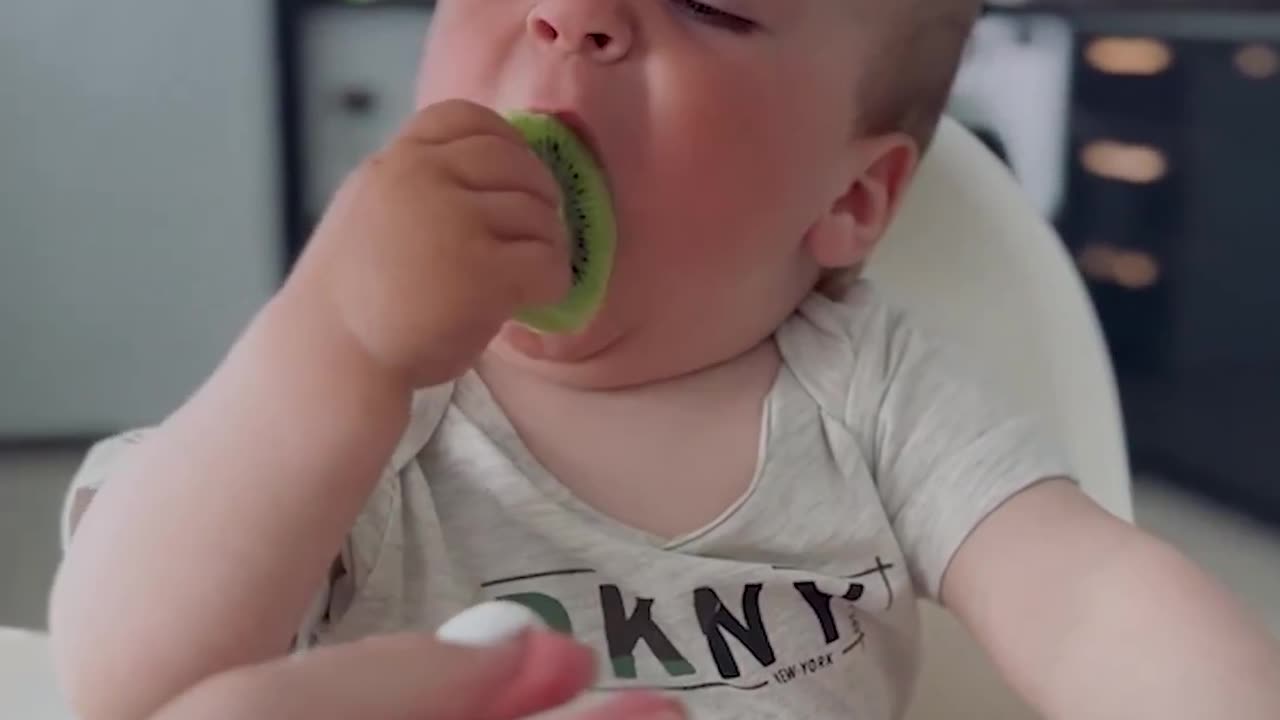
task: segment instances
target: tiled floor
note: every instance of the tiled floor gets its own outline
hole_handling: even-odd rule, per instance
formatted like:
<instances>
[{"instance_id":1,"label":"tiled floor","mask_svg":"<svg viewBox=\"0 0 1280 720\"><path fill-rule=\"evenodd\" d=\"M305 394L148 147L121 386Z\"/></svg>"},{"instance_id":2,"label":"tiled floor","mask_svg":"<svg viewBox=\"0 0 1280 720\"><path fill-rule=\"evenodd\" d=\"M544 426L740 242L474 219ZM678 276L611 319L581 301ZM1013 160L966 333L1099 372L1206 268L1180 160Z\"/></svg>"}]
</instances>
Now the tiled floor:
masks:
<instances>
[{"instance_id":1,"label":"tiled floor","mask_svg":"<svg viewBox=\"0 0 1280 720\"><path fill-rule=\"evenodd\" d=\"M33 451L0 451L0 584L0 625L42 628L45 624L45 603L57 556L57 520L64 488L79 461L80 449L46 449ZM1147 482L1136 485L1135 494L1139 523L1166 538L1212 572L1263 615L1274 633L1280 637L1280 534L1156 483Z\"/></svg>"}]
</instances>

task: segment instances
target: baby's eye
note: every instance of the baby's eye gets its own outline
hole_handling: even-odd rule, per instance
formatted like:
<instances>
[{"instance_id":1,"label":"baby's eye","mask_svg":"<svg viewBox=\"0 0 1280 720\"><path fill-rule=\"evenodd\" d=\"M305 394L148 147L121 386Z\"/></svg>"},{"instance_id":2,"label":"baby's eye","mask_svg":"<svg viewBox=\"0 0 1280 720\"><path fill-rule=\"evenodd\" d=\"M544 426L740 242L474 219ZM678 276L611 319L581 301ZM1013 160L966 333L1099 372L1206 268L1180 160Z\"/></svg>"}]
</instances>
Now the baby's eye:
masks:
<instances>
[{"instance_id":1,"label":"baby's eye","mask_svg":"<svg viewBox=\"0 0 1280 720\"><path fill-rule=\"evenodd\" d=\"M691 15L701 22L739 34L748 34L759 27L754 21L728 12L698 0L673 0L683 11Z\"/></svg>"}]
</instances>

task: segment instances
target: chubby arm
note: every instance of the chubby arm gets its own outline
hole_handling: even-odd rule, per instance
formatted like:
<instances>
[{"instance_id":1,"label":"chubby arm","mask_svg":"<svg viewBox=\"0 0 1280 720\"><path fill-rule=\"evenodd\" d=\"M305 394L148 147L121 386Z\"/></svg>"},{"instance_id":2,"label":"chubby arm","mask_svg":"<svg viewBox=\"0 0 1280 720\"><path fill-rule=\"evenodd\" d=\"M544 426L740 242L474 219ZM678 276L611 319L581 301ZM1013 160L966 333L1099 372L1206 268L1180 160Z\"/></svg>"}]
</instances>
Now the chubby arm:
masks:
<instances>
[{"instance_id":1,"label":"chubby arm","mask_svg":"<svg viewBox=\"0 0 1280 720\"><path fill-rule=\"evenodd\" d=\"M88 720L132 720L149 715L166 701L209 675L283 654L407 422L411 392L388 378L329 324L309 323L315 312L295 312L280 297L262 312L207 383L177 412L120 460L116 473L122 481L106 483L78 523L51 600L51 624L58 668L77 713ZM84 495L72 511L83 511Z\"/></svg>"},{"instance_id":2,"label":"chubby arm","mask_svg":"<svg viewBox=\"0 0 1280 720\"><path fill-rule=\"evenodd\" d=\"M415 112L399 135L355 170L339 190L285 287L259 316L204 387L116 466L119 481L107 483L80 522L57 583L50 617L59 669L83 720L138 720L209 675L280 655L286 647L408 425L414 388L439 386L467 371L507 320L520 310L563 300L571 285L568 245L555 178L510 123L489 108L458 99Z\"/></svg>"},{"instance_id":3,"label":"chubby arm","mask_svg":"<svg viewBox=\"0 0 1280 720\"><path fill-rule=\"evenodd\" d=\"M942 601L978 638L1012 686L1046 717L1130 720L1134 718L1268 720L1280 717L1280 647L1262 624L1216 582L1169 546L1105 512L1067 480L1046 481L1017 495L988 517L961 547L943 580Z\"/></svg>"}]
</instances>

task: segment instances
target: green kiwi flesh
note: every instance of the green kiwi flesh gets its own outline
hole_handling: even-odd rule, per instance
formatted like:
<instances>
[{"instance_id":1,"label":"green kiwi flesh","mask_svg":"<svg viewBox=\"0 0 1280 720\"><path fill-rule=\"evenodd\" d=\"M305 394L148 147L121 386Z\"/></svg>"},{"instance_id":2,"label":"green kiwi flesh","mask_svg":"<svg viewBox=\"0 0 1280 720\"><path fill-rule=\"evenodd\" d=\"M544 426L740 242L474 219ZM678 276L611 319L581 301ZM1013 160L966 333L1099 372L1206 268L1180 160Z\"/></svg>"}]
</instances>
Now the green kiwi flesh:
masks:
<instances>
[{"instance_id":1,"label":"green kiwi flesh","mask_svg":"<svg viewBox=\"0 0 1280 720\"><path fill-rule=\"evenodd\" d=\"M550 169L561 189L563 198L562 213L570 237L572 288L563 300L553 305L526 309L517 314L516 321L538 332L550 334L576 333L589 324L603 303L613 268L617 232L611 197L604 174L591 152L572 130L551 115L517 112L507 116L508 121L522 134L532 149Z\"/></svg>"}]
</instances>

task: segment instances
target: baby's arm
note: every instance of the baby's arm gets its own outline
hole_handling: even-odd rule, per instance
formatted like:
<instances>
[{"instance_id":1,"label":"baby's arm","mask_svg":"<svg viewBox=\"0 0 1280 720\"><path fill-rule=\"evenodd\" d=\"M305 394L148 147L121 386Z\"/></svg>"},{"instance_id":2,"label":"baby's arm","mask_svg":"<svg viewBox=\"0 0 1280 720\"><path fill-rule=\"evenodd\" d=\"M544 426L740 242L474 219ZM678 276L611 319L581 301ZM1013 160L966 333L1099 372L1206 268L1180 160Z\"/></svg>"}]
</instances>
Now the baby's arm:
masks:
<instances>
[{"instance_id":1,"label":"baby's arm","mask_svg":"<svg viewBox=\"0 0 1280 720\"><path fill-rule=\"evenodd\" d=\"M874 428L877 485L919 589L954 612L986 648L1013 686L1047 718L1280 719L1280 652L1262 625L1215 583L1168 546L1103 511L1068 479L1072 472L1041 423L962 351L929 339L901 319L878 326L865 320L858 327L863 362L854 366L868 376L850 392L850 417L868 405L855 399L882 386L882 403L861 425Z\"/></svg>"},{"instance_id":2,"label":"baby's arm","mask_svg":"<svg viewBox=\"0 0 1280 720\"><path fill-rule=\"evenodd\" d=\"M1266 628L1213 580L1165 544L1104 512L1070 482L1045 483L1017 495L983 522L959 550L943 581L942 600L975 634L1016 689L1044 715L1053 718L1130 718L1268 720L1280 719L1280 649Z\"/></svg>"},{"instance_id":3,"label":"baby's arm","mask_svg":"<svg viewBox=\"0 0 1280 720\"><path fill-rule=\"evenodd\" d=\"M212 673L281 655L312 601L404 426L410 395L338 339L304 326L307 315L273 305L260 316L225 362L186 405L124 457L77 528L53 595L51 623L61 673L76 707L86 720L144 717L171 697Z\"/></svg>"},{"instance_id":4,"label":"baby's arm","mask_svg":"<svg viewBox=\"0 0 1280 720\"><path fill-rule=\"evenodd\" d=\"M428 108L413 118L400 136L347 180L283 291L262 311L210 379L183 407L122 458L77 526L52 598L51 622L58 669L82 720L139 720L208 676L283 654L407 425L413 388L441 384L463 372L517 309L555 302L568 293L570 269L555 180L509 123L488 109L459 101Z\"/></svg>"}]
</instances>

